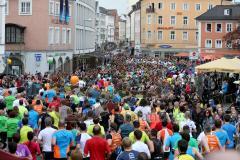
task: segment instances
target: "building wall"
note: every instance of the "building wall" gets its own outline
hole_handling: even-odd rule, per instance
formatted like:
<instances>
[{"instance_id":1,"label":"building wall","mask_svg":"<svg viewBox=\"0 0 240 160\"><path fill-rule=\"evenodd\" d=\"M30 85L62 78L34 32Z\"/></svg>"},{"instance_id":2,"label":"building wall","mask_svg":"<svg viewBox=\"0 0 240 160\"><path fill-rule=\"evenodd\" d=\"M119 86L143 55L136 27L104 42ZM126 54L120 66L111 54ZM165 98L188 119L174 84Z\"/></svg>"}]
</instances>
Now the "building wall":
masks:
<instances>
[{"instance_id":1,"label":"building wall","mask_svg":"<svg viewBox=\"0 0 240 160\"><path fill-rule=\"evenodd\" d=\"M75 37L75 54L87 53L94 52L95 50L95 37L96 33L95 28L95 7L96 3L95 0L77 0L74 2L75 6L75 13L76 17L75 22L75 28L76 32Z\"/></svg>"},{"instance_id":2,"label":"building wall","mask_svg":"<svg viewBox=\"0 0 240 160\"><path fill-rule=\"evenodd\" d=\"M121 41L125 41L126 39L126 21L119 21L119 40Z\"/></svg>"},{"instance_id":3,"label":"building wall","mask_svg":"<svg viewBox=\"0 0 240 160\"><path fill-rule=\"evenodd\" d=\"M188 51L195 50L198 46L198 41L196 37L196 32L198 32L198 28L196 23L195 18L208 10L210 3L213 7L222 2L218 0L174 0L171 1L167 0L152 0L150 4L148 0L142 0L141 3L141 39L142 47L158 51L169 52L169 51L173 53L184 51ZM147 12L147 9L151 3L154 3L154 12ZM170 25L171 16L176 16L176 21L175 25ZM175 31L175 40L170 40L170 35L171 31ZM188 40L183 40L183 32L188 32ZM188 17L188 24L186 25L183 24L183 17ZM162 31L163 34L162 39L158 39L158 31ZM175 10L171 10L170 7L171 3L175 3ZM183 6L184 2L188 4L187 10L183 10ZM158 23L158 16L162 16L162 24ZM147 36L147 31L151 31L151 36L149 39ZM200 4L200 10L196 10L196 4ZM161 9L159 9L159 2L163 5ZM224 4L230 4L230 2L224 2ZM163 44L164 48L161 48ZM168 49L165 48L167 46ZM149 20L149 24L148 23Z\"/></svg>"},{"instance_id":4,"label":"building wall","mask_svg":"<svg viewBox=\"0 0 240 160\"><path fill-rule=\"evenodd\" d=\"M109 14L109 15L106 16L106 20L107 34L107 41L110 42L114 42L115 40L115 17Z\"/></svg>"},{"instance_id":5,"label":"building wall","mask_svg":"<svg viewBox=\"0 0 240 160\"><path fill-rule=\"evenodd\" d=\"M226 43L223 39L224 36L228 33L226 28L227 26L227 24L232 24L232 31L236 30L240 23L236 21L230 21L224 20L226 21L204 21L200 22L201 35L200 39L199 43L200 42L201 53L216 53L216 49L221 55L221 50L226 53L226 50L229 49L226 44ZM207 39L212 41L212 47L210 48L206 48L205 44ZM222 48L217 48L216 45L216 40L222 40ZM222 30L221 32L217 32L216 30L216 26L217 24L221 24L222 26ZM206 27L207 24L211 24L212 28L211 27L211 32L207 32ZM232 52L231 50L230 52Z\"/></svg>"},{"instance_id":6,"label":"building wall","mask_svg":"<svg viewBox=\"0 0 240 160\"><path fill-rule=\"evenodd\" d=\"M0 0L0 55L1 57L4 53L5 49L5 6L4 6L6 2L4 1L6 0Z\"/></svg>"},{"instance_id":7,"label":"building wall","mask_svg":"<svg viewBox=\"0 0 240 160\"><path fill-rule=\"evenodd\" d=\"M126 39L130 42L131 26L131 20L129 16L127 16L126 21Z\"/></svg>"},{"instance_id":8,"label":"building wall","mask_svg":"<svg viewBox=\"0 0 240 160\"><path fill-rule=\"evenodd\" d=\"M51 50L69 50L73 49L73 34L74 36L73 30L74 26L73 17L73 9L70 10L72 16L71 16L69 24L61 24L58 22L59 16L57 15L49 15L49 2L48 0L46 1L32 0L32 15L28 15L24 16L23 15L19 15L19 1L15 1L9 0L8 1L9 6L8 7L9 11L7 16L6 17L6 23L12 23L20 25L26 27L24 35L24 45L6 45L6 50L10 51L11 50L16 50L33 51L38 50L36 51ZM59 28L60 32L59 42L57 45L56 43L52 44L49 43L49 29L50 27L54 27L54 32L56 28ZM70 29L71 31L71 43L69 44L62 44L61 42L62 30L63 28ZM53 1L56 5L55 1L59 3L59 0L50 0ZM54 11L55 9L55 4L54 6ZM72 6L72 3L69 4Z\"/></svg>"},{"instance_id":9,"label":"building wall","mask_svg":"<svg viewBox=\"0 0 240 160\"><path fill-rule=\"evenodd\" d=\"M141 21L140 10L139 10L135 11L135 12L134 27L135 25L134 33L135 39L134 37L135 41L135 48L140 49L141 47L141 38L140 40L141 36Z\"/></svg>"}]
</instances>

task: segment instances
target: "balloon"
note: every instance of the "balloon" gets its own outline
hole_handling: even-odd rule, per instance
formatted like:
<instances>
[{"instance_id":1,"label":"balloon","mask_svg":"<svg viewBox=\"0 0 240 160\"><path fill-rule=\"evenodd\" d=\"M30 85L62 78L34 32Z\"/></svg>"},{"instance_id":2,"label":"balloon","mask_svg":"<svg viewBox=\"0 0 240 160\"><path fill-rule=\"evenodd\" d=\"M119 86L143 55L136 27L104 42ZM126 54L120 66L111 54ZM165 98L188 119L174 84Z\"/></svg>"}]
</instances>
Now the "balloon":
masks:
<instances>
[{"instance_id":1,"label":"balloon","mask_svg":"<svg viewBox=\"0 0 240 160\"><path fill-rule=\"evenodd\" d=\"M71 77L70 81L72 85L76 85L79 81L79 78L76 76L71 76Z\"/></svg>"},{"instance_id":2,"label":"balloon","mask_svg":"<svg viewBox=\"0 0 240 160\"><path fill-rule=\"evenodd\" d=\"M12 60L8 58L7 61L8 64L12 64Z\"/></svg>"}]
</instances>

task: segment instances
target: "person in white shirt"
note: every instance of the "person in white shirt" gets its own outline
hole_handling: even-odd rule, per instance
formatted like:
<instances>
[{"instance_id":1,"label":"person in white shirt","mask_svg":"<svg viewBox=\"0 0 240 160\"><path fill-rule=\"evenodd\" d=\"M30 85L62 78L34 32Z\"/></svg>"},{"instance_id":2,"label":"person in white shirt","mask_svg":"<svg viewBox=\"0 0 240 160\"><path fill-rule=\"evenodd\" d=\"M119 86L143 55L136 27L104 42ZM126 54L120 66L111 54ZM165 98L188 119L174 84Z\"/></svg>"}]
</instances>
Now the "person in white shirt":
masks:
<instances>
[{"instance_id":1,"label":"person in white shirt","mask_svg":"<svg viewBox=\"0 0 240 160\"><path fill-rule=\"evenodd\" d=\"M49 117L45 119L45 122L46 128L41 131L40 132L38 136L38 140L40 144L41 143L43 147L42 151L43 151L44 156L44 160L51 160L53 156L52 146L51 142L52 138L52 135L58 130L56 130L51 127L52 125L52 119Z\"/></svg>"},{"instance_id":2,"label":"person in white shirt","mask_svg":"<svg viewBox=\"0 0 240 160\"><path fill-rule=\"evenodd\" d=\"M148 147L145 143L141 141L142 135L142 131L138 130L134 131L134 134L136 141L132 146L132 149L141 153L142 152L146 153L147 154L149 159L151 159L151 156L150 151Z\"/></svg>"},{"instance_id":3,"label":"person in white shirt","mask_svg":"<svg viewBox=\"0 0 240 160\"><path fill-rule=\"evenodd\" d=\"M89 126L95 124L93 122L93 118L94 114L92 110L89 110L87 114L87 120L84 121L84 123L85 123L88 128Z\"/></svg>"},{"instance_id":4,"label":"person in white shirt","mask_svg":"<svg viewBox=\"0 0 240 160\"><path fill-rule=\"evenodd\" d=\"M140 107L139 105L134 111L136 115L140 110L143 114L143 119L146 120L147 120L147 116L151 113L151 107L149 106L148 105L146 100L145 99L141 99L140 104L139 103Z\"/></svg>"},{"instance_id":5,"label":"person in white shirt","mask_svg":"<svg viewBox=\"0 0 240 160\"><path fill-rule=\"evenodd\" d=\"M84 154L84 150L87 139L88 140L92 138L87 132L87 127L85 123L80 123L79 125L80 131L80 135L78 135L76 140L77 144L77 150L78 148L81 152L83 156ZM86 158L90 156L89 154L88 156L82 158Z\"/></svg>"},{"instance_id":6,"label":"person in white shirt","mask_svg":"<svg viewBox=\"0 0 240 160\"><path fill-rule=\"evenodd\" d=\"M185 120L180 122L180 131L182 131L184 126L188 126L190 130L190 136L192 136L192 133L195 132L196 132L196 127L195 122L190 119L191 113L190 115L190 111L186 111L188 112L185 112Z\"/></svg>"}]
</instances>

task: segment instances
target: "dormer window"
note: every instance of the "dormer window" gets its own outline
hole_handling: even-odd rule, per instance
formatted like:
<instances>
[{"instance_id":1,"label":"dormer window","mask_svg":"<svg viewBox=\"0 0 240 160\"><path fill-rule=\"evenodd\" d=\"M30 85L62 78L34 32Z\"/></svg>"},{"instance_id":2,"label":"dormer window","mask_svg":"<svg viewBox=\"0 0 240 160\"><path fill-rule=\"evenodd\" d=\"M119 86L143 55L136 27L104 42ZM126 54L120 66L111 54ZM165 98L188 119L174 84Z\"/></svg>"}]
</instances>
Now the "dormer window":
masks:
<instances>
[{"instance_id":1,"label":"dormer window","mask_svg":"<svg viewBox=\"0 0 240 160\"><path fill-rule=\"evenodd\" d=\"M224 15L230 16L229 15L231 14L230 11L231 13L230 9L224 9Z\"/></svg>"}]
</instances>

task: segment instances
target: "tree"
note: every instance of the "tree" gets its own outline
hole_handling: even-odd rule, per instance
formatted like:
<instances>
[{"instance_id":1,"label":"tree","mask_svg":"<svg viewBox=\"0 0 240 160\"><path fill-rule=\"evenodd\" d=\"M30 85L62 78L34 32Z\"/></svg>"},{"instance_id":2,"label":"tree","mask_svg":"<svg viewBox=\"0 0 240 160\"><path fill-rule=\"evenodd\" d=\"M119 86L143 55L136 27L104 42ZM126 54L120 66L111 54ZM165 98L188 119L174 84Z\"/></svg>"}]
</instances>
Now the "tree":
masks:
<instances>
[{"instance_id":1,"label":"tree","mask_svg":"<svg viewBox=\"0 0 240 160\"><path fill-rule=\"evenodd\" d=\"M226 43L228 48L236 49L240 50L240 26L235 30L226 34L223 38L223 39Z\"/></svg>"}]
</instances>

